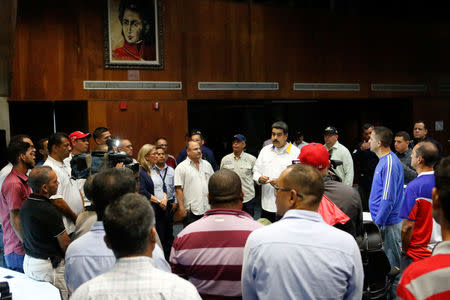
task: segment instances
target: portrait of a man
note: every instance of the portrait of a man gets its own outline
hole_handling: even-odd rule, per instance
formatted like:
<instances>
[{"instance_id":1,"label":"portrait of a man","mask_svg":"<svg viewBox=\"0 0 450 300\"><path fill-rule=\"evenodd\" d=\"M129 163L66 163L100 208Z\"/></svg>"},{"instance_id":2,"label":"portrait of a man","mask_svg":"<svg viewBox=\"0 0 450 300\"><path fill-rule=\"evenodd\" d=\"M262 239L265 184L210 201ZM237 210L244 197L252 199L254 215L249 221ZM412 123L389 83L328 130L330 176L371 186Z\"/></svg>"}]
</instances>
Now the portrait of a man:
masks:
<instances>
[{"instance_id":1,"label":"portrait of a man","mask_svg":"<svg viewBox=\"0 0 450 300\"><path fill-rule=\"evenodd\" d=\"M107 52L105 56L106 60L106 67L115 68L162 68L162 61L160 39L160 31L159 5L158 0L108 0L107 19Z\"/></svg>"}]
</instances>

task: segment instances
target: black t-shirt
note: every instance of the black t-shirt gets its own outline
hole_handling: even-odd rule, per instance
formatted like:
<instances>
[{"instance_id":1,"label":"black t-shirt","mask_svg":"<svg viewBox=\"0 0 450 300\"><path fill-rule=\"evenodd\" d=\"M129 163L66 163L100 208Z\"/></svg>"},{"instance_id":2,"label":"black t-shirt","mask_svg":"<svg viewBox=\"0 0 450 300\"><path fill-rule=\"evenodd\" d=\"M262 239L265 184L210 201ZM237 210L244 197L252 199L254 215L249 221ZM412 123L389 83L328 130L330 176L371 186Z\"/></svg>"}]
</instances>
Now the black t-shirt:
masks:
<instances>
[{"instance_id":1,"label":"black t-shirt","mask_svg":"<svg viewBox=\"0 0 450 300\"><path fill-rule=\"evenodd\" d=\"M26 254L35 258L39 258L46 259L50 257L65 257L57 241L57 236L64 232L65 228L62 219L62 215L53 204L50 203L50 200L42 196L31 194L27 200L25 201L20 210L20 219L22 227L23 242L25 251Z\"/></svg>"}]
</instances>

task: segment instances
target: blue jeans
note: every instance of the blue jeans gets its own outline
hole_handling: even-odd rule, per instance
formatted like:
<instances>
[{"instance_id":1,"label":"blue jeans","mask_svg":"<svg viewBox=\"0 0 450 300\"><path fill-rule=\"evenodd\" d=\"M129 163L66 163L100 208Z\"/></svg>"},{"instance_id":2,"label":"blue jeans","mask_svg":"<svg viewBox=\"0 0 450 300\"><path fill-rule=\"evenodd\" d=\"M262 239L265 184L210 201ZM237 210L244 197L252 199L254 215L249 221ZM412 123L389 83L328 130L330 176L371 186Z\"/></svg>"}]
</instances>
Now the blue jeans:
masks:
<instances>
[{"instance_id":1,"label":"blue jeans","mask_svg":"<svg viewBox=\"0 0 450 300\"><path fill-rule=\"evenodd\" d=\"M380 225L380 229L383 241L383 248L391 265L391 267L395 266L400 268L401 260L401 230L402 222L393 225L381 226ZM390 297L387 299L395 299L397 287L401 273L396 278L390 291Z\"/></svg>"},{"instance_id":2,"label":"blue jeans","mask_svg":"<svg viewBox=\"0 0 450 300\"><path fill-rule=\"evenodd\" d=\"M5 255L5 259L7 268L18 272L24 273L23 266L24 259L24 255L20 255L15 253L11 253L7 255Z\"/></svg>"}]
</instances>

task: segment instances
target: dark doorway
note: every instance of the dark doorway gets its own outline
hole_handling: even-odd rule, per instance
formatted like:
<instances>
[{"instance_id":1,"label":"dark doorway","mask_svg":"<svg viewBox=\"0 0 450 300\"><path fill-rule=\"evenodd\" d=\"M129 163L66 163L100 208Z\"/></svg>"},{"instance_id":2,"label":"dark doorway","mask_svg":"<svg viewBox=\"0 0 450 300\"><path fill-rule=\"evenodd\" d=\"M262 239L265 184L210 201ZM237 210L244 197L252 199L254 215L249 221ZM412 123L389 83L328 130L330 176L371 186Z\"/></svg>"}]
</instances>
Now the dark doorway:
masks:
<instances>
[{"instance_id":1,"label":"dark doorway","mask_svg":"<svg viewBox=\"0 0 450 300\"><path fill-rule=\"evenodd\" d=\"M369 123L386 126L394 132L401 130L409 131L412 120L412 101L408 99L359 99L355 100L337 99L330 100L192 100L188 102L189 129L200 129L205 135L207 145L215 151L216 159L219 163L223 156L231 152L231 137L238 132L245 135L247 139L247 152L257 155L264 141L270 137L270 125L277 120L284 120L289 126L289 131L291 136L299 129L303 130L306 142L316 142L323 143L323 132L324 128L331 125L337 128L339 132L339 141L352 151L360 138L360 129L364 123Z\"/></svg>"},{"instance_id":2,"label":"dark doorway","mask_svg":"<svg viewBox=\"0 0 450 300\"><path fill-rule=\"evenodd\" d=\"M55 102L45 101L23 101L19 102L9 102L10 121L11 131L11 135L22 134L30 135L35 143L40 139L46 137L55 132L65 132L69 134L74 131L79 130L85 132L88 130L88 124L87 101L59 101Z\"/></svg>"}]
</instances>

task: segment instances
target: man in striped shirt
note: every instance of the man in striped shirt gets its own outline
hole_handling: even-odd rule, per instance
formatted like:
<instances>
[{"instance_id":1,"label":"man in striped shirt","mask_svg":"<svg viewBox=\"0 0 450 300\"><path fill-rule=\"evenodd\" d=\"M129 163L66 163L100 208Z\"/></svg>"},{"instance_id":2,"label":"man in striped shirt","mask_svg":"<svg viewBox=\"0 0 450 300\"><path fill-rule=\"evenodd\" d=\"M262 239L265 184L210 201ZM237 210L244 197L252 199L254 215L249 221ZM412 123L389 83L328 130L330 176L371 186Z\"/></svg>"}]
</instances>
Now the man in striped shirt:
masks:
<instances>
[{"instance_id":1,"label":"man in striped shirt","mask_svg":"<svg viewBox=\"0 0 450 300\"><path fill-rule=\"evenodd\" d=\"M375 170L369 201L369 207L373 221L379 226L383 240L383 248L392 266L400 267L401 253L401 220L398 215L401 203L403 197L404 173L402 165L397 156L389 149L393 139L393 134L391 130L385 127L375 127L371 134L369 142L371 151L379 157L379 161ZM395 297L396 283L391 290L391 298Z\"/></svg>"},{"instance_id":2,"label":"man in striped shirt","mask_svg":"<svg viewBox=\"0 0 450 300\"><path fill-rule=\"evenodd\" d=\"M223 169L211 175L208 186L209 193L208 198L212 209L208 210L203 218L191 224L178 234L173 244L170 259L172 271L182 277L190 280L197 288L203 299L240 299L242 294L241 289L241 274L244 247L249 234L256 229L263 226L259 223L254 221L252 217L242 210L243 196L240 178L235 172Z\"/></svg>"},{"instance_id":3,"label":"man in striped shirt","mask_svg":"<svg viewBox=\"0 0 450 300\"><path fill-rule=\"evenodd\" d=\"M435 173L435 186L432 191L432 197L433 203L432 212L433 216L441 226L443 241L437 244L433 250L431 256L411 264L403 273L397 292L398 299L426 299L430 300L437 299L450 299L450 286L449 282L450 266L450 157L442 159Z\"/></svg>"}]
</instances>

